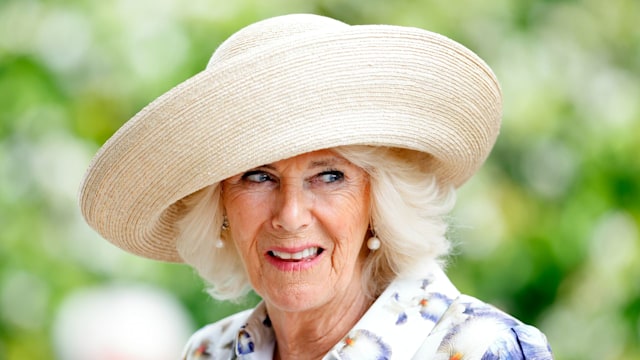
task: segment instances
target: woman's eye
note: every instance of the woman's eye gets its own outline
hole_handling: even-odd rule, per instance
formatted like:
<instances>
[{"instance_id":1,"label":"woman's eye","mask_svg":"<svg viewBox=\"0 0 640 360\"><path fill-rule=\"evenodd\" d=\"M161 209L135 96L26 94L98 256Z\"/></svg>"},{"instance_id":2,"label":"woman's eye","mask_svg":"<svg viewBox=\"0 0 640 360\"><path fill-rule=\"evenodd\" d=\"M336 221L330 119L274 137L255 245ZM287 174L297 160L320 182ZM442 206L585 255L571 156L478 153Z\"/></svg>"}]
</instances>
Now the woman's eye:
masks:
<instances>
[{"instance_id":1,"label":"woman's eye","mask_svg":"<svg viewBox=\"0 0 640 360\"><path fill-rule=\"evenodd\" d=\"M268 173L260 171L252 171L244 174L242 177L243 180L256 183L261 183L272 180L272 178Z\"/></svg>"},{"instance_id":2,"label":"woman's eye","mask_svg":"<svg viewBox=\"0 0 640 360\"><path fill-rule=\"evenodd\" d=\"M341 180L344 178L344 174L340 171L328 171L322 173L318 175L318 177L321 182L328 183L333 183Z\"/></svg>"}]
</instances>

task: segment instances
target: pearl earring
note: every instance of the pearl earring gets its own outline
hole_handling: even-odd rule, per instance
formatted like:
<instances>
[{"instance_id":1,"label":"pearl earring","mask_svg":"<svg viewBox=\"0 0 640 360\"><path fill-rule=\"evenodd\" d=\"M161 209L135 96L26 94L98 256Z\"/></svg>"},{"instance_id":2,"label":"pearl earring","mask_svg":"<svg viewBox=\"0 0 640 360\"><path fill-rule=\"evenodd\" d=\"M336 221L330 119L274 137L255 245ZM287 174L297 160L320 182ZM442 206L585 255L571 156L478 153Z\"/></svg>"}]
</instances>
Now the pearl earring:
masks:
<instances>
[{"instance_id":1,"label":"pearl earring","mask_svg":"<svg viewBox=\"0 0 640 360\"><path fill-rule=\"evenodd\" d=\"M223 221L221 225L221 231L223 232L228 230L229 228L229 224L228 219L225 214L223 217ZM225 245L224 241L220 238L218 238L215 243L215 247L219 249L221 249L225 247Z\"/></svg>"},{"instance_id":2,"label":"pearl earring","mask_svg":"<svg viewBox=\"0 0 640 360\"><path fill-rule=\"evenodd\" d=\"M379 249L381 245L381 243L379 239L375 236L373 236L369 238L367 242L367 246L371 251L375 251Z\"/></svg>"}]
</instances>

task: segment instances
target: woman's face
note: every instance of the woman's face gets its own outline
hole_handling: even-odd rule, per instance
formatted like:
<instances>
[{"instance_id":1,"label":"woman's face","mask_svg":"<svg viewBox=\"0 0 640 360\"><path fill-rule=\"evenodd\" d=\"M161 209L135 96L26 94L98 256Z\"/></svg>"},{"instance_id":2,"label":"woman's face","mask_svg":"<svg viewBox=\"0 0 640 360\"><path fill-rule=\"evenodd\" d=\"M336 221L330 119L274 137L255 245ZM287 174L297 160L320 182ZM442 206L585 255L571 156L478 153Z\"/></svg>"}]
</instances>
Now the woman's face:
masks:
<instances>
[{"instance_id":1,"label":"woman's face","mask_svg":"<svg viewBox=\"0 0 640 360\"><path fill-rule=\"evenodd\" d=\"M254 289L270 305L285 311L301 311L319 308L323 305L350 299L357 293L361 293L361 270L366 253L363 244L369 225L369 186L368 175L361 169L330 150L320 150L258 167L225 180L222 184L223 203L229 223L229 231L238 249Z\"/></svg>"}]
</instances>

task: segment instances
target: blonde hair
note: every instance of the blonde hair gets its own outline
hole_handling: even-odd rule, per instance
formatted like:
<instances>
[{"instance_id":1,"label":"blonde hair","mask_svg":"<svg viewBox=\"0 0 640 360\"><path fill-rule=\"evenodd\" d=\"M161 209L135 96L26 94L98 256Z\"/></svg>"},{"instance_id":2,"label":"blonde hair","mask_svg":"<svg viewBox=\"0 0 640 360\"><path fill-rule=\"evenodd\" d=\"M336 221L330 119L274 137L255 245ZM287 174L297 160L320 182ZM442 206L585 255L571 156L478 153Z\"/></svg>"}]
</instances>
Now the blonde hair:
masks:
<instances>
[{"instance_id":1,"label":"blonde hair","mask_svg":"<svg viewBox=\"0 0 640 360\"><path fill-rule=\"evenodd\" d=\"M445 218L452 208L455 201L455 193L452 188L442 189L424 165L430 155L408 150L394 148L353 145L331 149L369 174L371 189L371 228L383 245L376 251L371 251L363 268L363 290L368 296L377 297L395 277L407 275L438 262L449 252L450 245L445 235L448 227ZM180 255L185 262L197 270L201 277L211 285L209 292L212 297L221 300L237 300L251 291L249 280L233 242L226 231L221 231L223 210L220 198L220 183L209 186L182 200L187 212L179 224L180 230L176 246ZM226 244L223 248L216 248L218 238Z\"/></svg>"}]
</instances>

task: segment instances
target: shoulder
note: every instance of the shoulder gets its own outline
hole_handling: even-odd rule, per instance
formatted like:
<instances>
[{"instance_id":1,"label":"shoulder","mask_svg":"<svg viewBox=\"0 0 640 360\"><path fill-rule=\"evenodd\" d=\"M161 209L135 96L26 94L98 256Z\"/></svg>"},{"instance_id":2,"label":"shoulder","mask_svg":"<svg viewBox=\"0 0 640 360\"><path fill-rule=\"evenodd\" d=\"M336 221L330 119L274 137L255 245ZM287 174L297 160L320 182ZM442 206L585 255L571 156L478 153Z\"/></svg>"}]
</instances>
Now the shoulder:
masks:
<instances>
[{"instance_id":1,"label":"shoulder","mask_svg":"<svg viewBox=\"0 0 640 360\"><path fill-rule=\"evenodd\" d=\"M247 321L253 310L249 309L232 315L216 322L205 326L192 335L184 349L182 359L185 360L196 360L229 358L234 351L233 345L239 330Z\"/></svg>"},{"instance_id":2,"label":"shoulder","mask_svg":"<svg viewBox=\"0 0 640 360\"><path fill-rule=\"evenodd\" d=\"M525 324L521 324L512 327L500 336L496 340L485 353L482 359L490 360L495 359L513 359L517 358L535 360L542 360L553 359L552 351L543 333L535 327Z\"/></svg>"},{"instance_id":3,"label":"shoulder","mask_svg":"<svg viewBox=\"0 0 640 360\"><path fill-rule=\"evenodd\" d=\"M493 341L484 355L482 359L514 359L516 358L540 360L553 358L550 346L545 336L540 330L533 326L522 323L521 321L493 306L472 297L463 295L461 298L467 303L467 310L471 320L479 321L492 322L495 324L496 334Z\"/></svg>"},{"instance_id":4,"label":"shoulder","mask_svg":"<svg viewBox=\"0 0 640 360\"><path fill-rule=\"evenodd\" d=\"M469 296L462 295L453 302L434 330L434 335L437 334L437 353L440 357L435 358L457 358L491 360L506 359L532 359L541 360L554 359L546 338L542 332L536 328L525 324L491 305Z\"/></svg>"}]
</instances>

